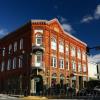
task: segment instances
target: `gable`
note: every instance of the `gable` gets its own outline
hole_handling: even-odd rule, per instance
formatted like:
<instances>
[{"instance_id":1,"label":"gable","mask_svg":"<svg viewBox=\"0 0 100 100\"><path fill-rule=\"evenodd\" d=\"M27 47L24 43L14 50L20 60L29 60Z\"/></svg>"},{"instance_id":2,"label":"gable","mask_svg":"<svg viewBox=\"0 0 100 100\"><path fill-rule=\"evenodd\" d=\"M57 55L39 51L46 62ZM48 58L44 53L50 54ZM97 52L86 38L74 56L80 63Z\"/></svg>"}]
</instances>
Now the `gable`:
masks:
<instances>
[{"instance_id":1,"label":"gable","mask_svg":"<svg viewBox=\"0 0 100 100\"><path fill-rule=\"evenodd\" d=\"M52 19L54 20L50 20L48 24L49 24L51 29L59 33L60 32L64 32L64 31L61 25L57 19Z\"/></svg>"}]
</instances>

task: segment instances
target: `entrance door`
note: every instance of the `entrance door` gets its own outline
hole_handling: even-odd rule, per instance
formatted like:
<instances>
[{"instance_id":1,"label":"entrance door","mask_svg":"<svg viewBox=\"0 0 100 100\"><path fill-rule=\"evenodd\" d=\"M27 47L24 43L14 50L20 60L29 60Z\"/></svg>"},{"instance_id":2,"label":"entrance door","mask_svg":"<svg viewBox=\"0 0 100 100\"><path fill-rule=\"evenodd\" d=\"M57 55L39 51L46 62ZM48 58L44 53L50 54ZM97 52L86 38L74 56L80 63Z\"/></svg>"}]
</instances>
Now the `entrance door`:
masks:
<instances>
[{"instance_id":1,"label":"entrance door","mask_svg":"<svg viewBox=\"0 0 100 100\"><path fill-rule=\"evenodd\" d=\"M43 92L43 79L41 75L39 75L37 76L35 82L36 80L36 94L39 95Z\"/></svg>"},{"instance_id":2,"label":"entrance door","mask_svg":"<svg viewBox=\"0 0 100 100\"><path fill-rule=\"evenodd\" d=\"M83 81L82 76L79 76L79 89L82 89L83 87Z\"/></svg>"}]
</instances>

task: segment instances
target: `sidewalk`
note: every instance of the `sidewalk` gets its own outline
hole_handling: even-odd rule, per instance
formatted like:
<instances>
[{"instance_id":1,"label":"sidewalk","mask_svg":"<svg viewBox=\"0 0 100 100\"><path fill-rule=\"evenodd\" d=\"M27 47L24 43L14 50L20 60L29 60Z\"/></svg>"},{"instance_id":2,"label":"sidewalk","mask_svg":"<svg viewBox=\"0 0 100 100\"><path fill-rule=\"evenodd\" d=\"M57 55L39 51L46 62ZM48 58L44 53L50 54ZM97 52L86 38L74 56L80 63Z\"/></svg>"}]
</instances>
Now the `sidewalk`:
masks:
<instances>
[{"instance_id":1,"label":"sidewalk","mask_svg":"<svg viewBox=\"0 0 100 100\"><path fill-rule=\"evenodd\" d=\"M25 97L22 97L21 100L48 100L48 98L40 96L29 96Z\"/></svg>"}]
</instances>

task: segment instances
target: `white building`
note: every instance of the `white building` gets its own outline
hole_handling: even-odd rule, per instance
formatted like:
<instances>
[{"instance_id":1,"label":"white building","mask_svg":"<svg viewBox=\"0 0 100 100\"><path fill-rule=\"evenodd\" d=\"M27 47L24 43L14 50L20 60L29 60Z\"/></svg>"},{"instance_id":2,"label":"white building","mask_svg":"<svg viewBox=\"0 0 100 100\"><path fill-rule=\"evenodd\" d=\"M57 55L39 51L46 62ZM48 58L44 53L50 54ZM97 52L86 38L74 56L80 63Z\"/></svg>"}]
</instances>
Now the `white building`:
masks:
<instances>
[{"instance_id":1,"label":"white building","mask_svg":"<svg viewBox=\"0 0 100 100\"><path fill-rule=\"evenodd\" d=\"M89 80L93 79L97 79L97 64L95 62L89 61L88 62L88 76Z\"/></svg>"}]
</instances>

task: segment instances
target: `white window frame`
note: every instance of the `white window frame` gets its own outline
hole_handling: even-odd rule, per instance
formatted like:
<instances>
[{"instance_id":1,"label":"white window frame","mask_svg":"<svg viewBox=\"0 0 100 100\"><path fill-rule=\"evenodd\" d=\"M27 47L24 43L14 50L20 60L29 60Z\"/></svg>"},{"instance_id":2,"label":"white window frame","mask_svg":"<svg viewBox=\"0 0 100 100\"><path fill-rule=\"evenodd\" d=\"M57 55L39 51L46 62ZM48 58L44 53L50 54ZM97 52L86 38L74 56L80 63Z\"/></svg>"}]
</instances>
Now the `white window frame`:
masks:
<instances>
[{"instance_id":1,"label":"white window frame","mask_svg":"<svg viewBox=\"0 0 100 100\"><path fill-rule=\"evenodd\" d=\"M17 60L15 56L13 59L13 69L16 69L17 64L16 66L17 62L16 63Z\"/></svg>"},{"instance_id":2,"label":"white window frame","mask_svg":"<svg viewBox=\"0 0 100 100\"><path fill-rule=\"evenodd\" d=\"M20 55L18 61L19 66L18 64L19 68L22 68L23 64L23 55Z\"/></svg>"},{"instance_id":3,"label":"white window frame","mask_svg":"<svg viewBox=\"0 0 100 100\"><path fill-rule=\"evenodd\" d=\"M77 51L77 58L80 59L81 59L81 50L79 48Z\"/></svg>"},{"instance_id":4,"label":"white window frame","mask_svg":"<svg viewBox=\"0 0 100 100\"><path fill-rule=\"evenodd\" d=\"M59 43L59 52L64 53L64 43L65 42L61 41Z\"/></svg>"},{"instance_id":5,"label":"white window frame","mask_svg":"<svg viewBox=\"0 0 100 100\"><path fill-rule=\"evenodd\" d=\"M56 50L57 49L57 45L56 38L52 37L51 42L51 49Z\"/></svg>"},{"instance_id":6,"label":"white window frame","mask_svg":"<svg viewBox=\"0 0 100 100\"><path fill-rule=\"evenodd\" d=\"M23 38L21 38L20 41L20 50L23 49Z\"/></svg>"},{"instance_id":7,"label":"white window frame","mask_svg":"<svg viewBox=\"0 0 100 100\"><path fill-rule=\"evenodd\" d=\"M10 70L11 66L11 59L8 59L7 70Z\"/></svg>"},{"instance_id":8,"label":"white window frame","mask_svg":"<svg viewBox=\"0 0 100 100\"><path fill-rule=\"evenodd\" d=\"M86 61L86 54L84 50L82 53L82 60Z\"/></svg>"},{"instance_id":9,"label":"white window frame","mask_svg":"<svg viewBox=\"0 0 100 100\"><path fill-rule=\"evenodd\" d=\"M5 54L5 48L2 48L2 55L4 58Z\"/></svg>"},{"instance_id":10,"label":"white window frame","mask_svg":"<svg viewBox=\"0 0 100 100\"><path fill-rule=\"evenodd\" d=\"M51 56L51 65L53 68L57 68L57 60L56 56Z\"/></svg>"},{"instance_id":11,"label":"white window frame","mask_svg":"<svg viewBox=\"0 0 100 100\"><path fill-rule=\"evenodd\" d=\"M36 40L35 38L36 44L37 46L41 46L43 42L43 39L42 34L36 34ZM38 43L38 39L40 39L40 43Z\"/></svg>"},{"instance_id":12,"label":"white window frame","mask_svg":"<svg viewBox=\"0 0 100 100\"><path fill-rule=\"evenodd\" d=\"M66 55L69 55L69 46L70 45L66 44Z\"/></svg>"},{"instance_id":13,"label":"white window frame","mask_svg":"<svg viewBox=\"0 0 100 100\"><path fill-rule=\"evenodd\" d=\"M2 61L1 66L1 72L3 72L4 71L5 63L6 62Z\"/></svg>"},{"instance_id":14,"label":"white window frame","mask_svg":"<svg viewBox=\"0 0 100 100\"><path fill-rule=\"evenodd\" d=\"M9 55L11 52L12 48L12 44L10 44L9 47Z\"/></svg>"},{"instance_id":15,"label":"white window frame","mask_svg":"<svg viewBox=\"0 0 100 100\"><path fill-rule=\"evenodd\" d=\"M76 48L73 46L71 46L71 56L75 57L76 55Z\"/></svg>"},{"instance_id":16,"label":"white window frame","mask_svg":"<svg viewBox=\"0 0 100 100\"><path fill-rule=\"evenodd\" d=\"M18 41L14 42L14 52L18 51L17 50L17 42Z\"/></svg>"},{"instance_id":17,"label":"white window frame","mask_svg":"<svg viewBox=\"0 0 100 100\"><path fill-rule=\"evenodd\" d=\"M83 64L83 72L87 72L87 69L86 64Z\"/></svg>"},{"instance_id":18,"label":"white window frame","mask_svg":"<svg viewBox=\"0 0 100 100\"><path fill-rule=\"evenodd\" d=\"M78 62L78 72L82 72L82 67L80 62Z\"/></svg>"},{"instance_id":19,"label":"white window frame","mask_svg":"<svg viewBox=\"0 0 100 100\"><path fill-rule=\"evenodd\" d=\"M60 69L64 69L64 58L60 58L59 61L60 66L59 64L60 68Z\"/></svg>"},{"instance_id":20,"label":"white window frame","mask_svg":"<svg viewBox=\"0 0 100 100\"><path fill-rule=\"evenodd\" d=\"M72 69L75 73L76 71L76 62L74 61L72 61Z\"/></svg>"}]
</instances>

